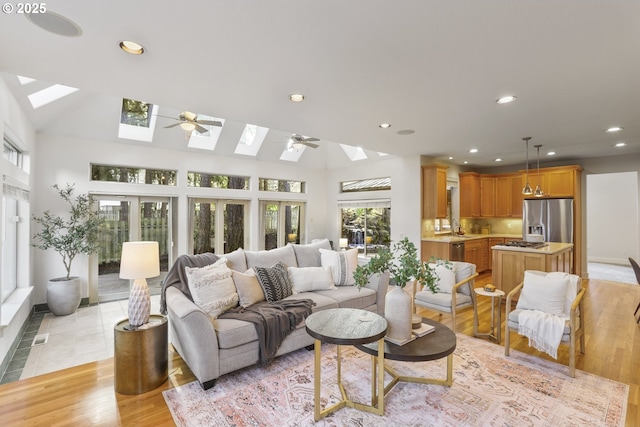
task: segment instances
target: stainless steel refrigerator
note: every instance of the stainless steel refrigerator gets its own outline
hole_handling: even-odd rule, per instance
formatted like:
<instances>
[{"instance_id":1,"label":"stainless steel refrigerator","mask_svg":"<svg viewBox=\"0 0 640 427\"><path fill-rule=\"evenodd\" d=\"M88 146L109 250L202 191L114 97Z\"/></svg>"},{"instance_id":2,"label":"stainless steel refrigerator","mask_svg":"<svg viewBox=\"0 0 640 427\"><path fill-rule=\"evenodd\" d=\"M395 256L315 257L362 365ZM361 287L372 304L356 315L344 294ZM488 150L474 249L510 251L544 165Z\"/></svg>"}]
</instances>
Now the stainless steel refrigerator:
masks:
<instances>
[{"instance_id":1,"label":"stainless steel refrigerator","mask_svg":"<svg viewBox=\"0 0 640 427\"><path fill-rule=\"evenodd\" d=\"M536 199L524 200L523 205L523 237L526 241L527 234L543 234L545 242L556 242L573 243L573 199L569 198L562 199Z\"/></svg>"}]
</instances>

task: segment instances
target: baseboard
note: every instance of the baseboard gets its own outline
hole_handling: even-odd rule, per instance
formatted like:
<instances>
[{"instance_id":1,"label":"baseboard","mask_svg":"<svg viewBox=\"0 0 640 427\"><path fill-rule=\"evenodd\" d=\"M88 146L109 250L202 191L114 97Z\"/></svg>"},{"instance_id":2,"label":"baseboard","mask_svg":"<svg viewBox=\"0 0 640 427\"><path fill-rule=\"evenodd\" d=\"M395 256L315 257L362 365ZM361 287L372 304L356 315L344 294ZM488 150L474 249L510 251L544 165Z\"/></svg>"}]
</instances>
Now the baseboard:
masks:
<instances>
[{"instance_id":1,"label":"baseboard","mask_svg":"<svg viewBox=\"0 0 640 427\"><path fill-rule=\"evenodd\" d=\"M50 312L50 310L47 304L46 303L44 304L38 304L34 305L34 312L37 313L43 313ZM82 298L80 303L80 307L87 307L91 305L89 302L89 298Z\"/></svg>"},{"instance_id":2,"label":"baseboard","mask_svg":"<svg viewBox=\"0 0 640 427\"><path fill-rule=\"evenodd\" d=\"M18 347L31 318L35 312L33 308L32 308L31 312L21 327L19 332L16 336L14 340L0 365L0 380L3 377L13 357L15 352Z\"/></svg>"}]
</instances>

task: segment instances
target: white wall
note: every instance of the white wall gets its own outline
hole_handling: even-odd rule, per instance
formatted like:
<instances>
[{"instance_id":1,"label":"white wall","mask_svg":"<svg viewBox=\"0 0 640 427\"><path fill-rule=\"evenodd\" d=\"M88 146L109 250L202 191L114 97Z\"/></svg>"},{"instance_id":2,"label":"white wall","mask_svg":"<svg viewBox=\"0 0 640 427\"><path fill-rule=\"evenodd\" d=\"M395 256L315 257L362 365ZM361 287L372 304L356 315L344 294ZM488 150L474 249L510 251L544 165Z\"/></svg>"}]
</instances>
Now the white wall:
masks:
<instances>
[{"instance_id":1,"label":"white wall","mask_svg":"<svg viewBox=\"0 0 640 427\"><path fill-rule=\"evenodd\" d=\"M589 174L586 181L587 261L629 265L628 257L638 259L638 172L629 172L598 174Z\"/></svg>"}]
</instances>

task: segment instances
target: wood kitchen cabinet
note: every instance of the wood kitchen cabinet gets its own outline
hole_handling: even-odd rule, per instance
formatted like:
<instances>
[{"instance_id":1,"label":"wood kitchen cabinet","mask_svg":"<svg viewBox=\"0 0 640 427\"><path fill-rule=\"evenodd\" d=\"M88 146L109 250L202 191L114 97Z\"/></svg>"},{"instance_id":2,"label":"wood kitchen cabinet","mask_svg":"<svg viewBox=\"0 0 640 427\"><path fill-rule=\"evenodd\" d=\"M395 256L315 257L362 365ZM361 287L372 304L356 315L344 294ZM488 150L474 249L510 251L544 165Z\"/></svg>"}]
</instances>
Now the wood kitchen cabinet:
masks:
<instances>
[{"instance_id":1,"label":"wood kitchen cabinet","mask_svg":"<svg viewBox=\"0 0 640 427\"><path fill-rule=\"evenodd\" d=\"M497 237L492 237L487 239L488 241L488 264L489 268L492 268L493 264L493 259L492 261L493 256L493 252L491 248L496 245L500 245L505 243L505 238Z\"/></svg>"},{"instance_id":2,"label":"wood kitchen cabinet","mask_svg":"<svg viewBox=\"0 0 640 427\"><path fill-rule=\"evenodd\" d=\"M422 166L422 218L426 219L447 218L447 172L448 166L437 164L433 165L426 165Z\"/></svg>"},{"instance_id":3,"label":"wood kitchen cabinet","mask_svg":"<svg viewBox=\"0 0 640 427\"><path fill-rule=\"evenodd\" d=\"M495 176L489 175L482 175L480 178L480 216L485 217L495 217L496 193L496 180Z\"/></svg>"},{"instance_id":4,"label":"wood kitchen cabinet","mask_svg":"<svg viewBox=\"0 0 640 427\"><path fill-rule=\"evenodd\" d=\"M481 217L480 192L480 174L473 172L467 172L459 174L460 180L460 217Z\"/></svg>"},{"instance_id":5,"label":"wood kitchen cabinet","mask_svg":"<svg viewBox=\"0 0 640 427\"><path fill-rule=\"evenodd\" d=\"M539 178L537 169L529 169L529 183L534 191L537 184L541 184L540 185L546 197L578 197L580 175L581 169L579 166L558 166L560 167L541 168L539 172ZM525 186L526 180L524 172L522 175L521 185ZM529 199L534 196L528 196Z\"/></svg>"},{"instance_id":6,"label":"wood kitchen cabinet","mask_svg":"<svg viewBox=\"0 0 640 427\"><path fill-rule=\"evenodd\" d=\"M422 261L430 261L431 257L433 257L445 260L450 260L450 242L440 242L422 241L421 244L421 257Z\"/></svg>"},{"instance_id":7,"label":"wood kitchen cabinet","mask_svg":"<svg viewBox=\"0 0 640 427\"><path fill-rule=\"evenodd\" d=\"M495 217L505 217L522 218L523 208L523 199L522 190L523 186L522 181L522 177L520 173L506 174L497 175L495 179L496 196L495 205Z\"/></svg>"},{"instance_id":8,"label":"wood kitchen cabinet","mask_svg":"<svg viewBox=\"0 0 640 427\"><path fill-rule=\"evenodd\" d=\"M489 253L488 239L474 239L465 241L465 262L476 264L476 272L483 272L489 269Z\"/></svg>"}]
</instances>

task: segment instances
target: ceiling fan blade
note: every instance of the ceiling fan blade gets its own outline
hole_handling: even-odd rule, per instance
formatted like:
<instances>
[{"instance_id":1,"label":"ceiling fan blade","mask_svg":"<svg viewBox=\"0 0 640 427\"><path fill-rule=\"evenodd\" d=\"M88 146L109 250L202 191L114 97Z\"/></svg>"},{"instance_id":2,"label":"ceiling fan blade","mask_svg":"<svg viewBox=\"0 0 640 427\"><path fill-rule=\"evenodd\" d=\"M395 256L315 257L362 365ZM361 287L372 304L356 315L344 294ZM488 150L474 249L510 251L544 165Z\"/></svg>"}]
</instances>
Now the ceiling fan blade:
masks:
<instances>
[{"instance_id":1,"label":"ceiling fan blade","mask_svg":"<svg viewBox=\"0 0 640 427\"><path fill-rule=\"evenodd\" d=\"M193 124L195 125L195 130L199 133L207 133L208 131L209 130L205 128L194 122Z\"/></svg>"},{"instance_id":2,"label":"ceiling fan blade","mask_svg":"<svg viewBox=\"0 0 640 427\"><path fill-rule=\"evenodd\" d=\"M215 126L220 127L222 126L222 123L220 121L204 120L197 120L197 123L205 125Z\"/></svg>"},{"instance_id":3,"label":"ceiling fan blade","mask_svg":"<svg viewBox=\"0 0 640 427\"><path fill-rule=\"evenodd\" d=\"M317 141L321 141L317 138L307 137L309 138L303 138L301 139L305 142Z\"/></svg>"},{"instance_id":4,"label":"ceiling fan blade","mask_svg":"<svg viewBox=\"0 0 640 427\"><path fill-rule=\"evenodd\" d=\"M169 125L168 125L163 128L172 128L180 125L181 123L179 122L177 123L176 123Z\"/></svg>"},{"instance_id":5,"label":"ceiling fan blade","mask_svg":"<svg viewBox=\"0 0 640 427\"><path fill-rule=\"evenodd\" d=\"M302 144L311 148L317 148L320 146L317 144L313 144L315 143L306 142L309 140L305 140L301 142Z\"/></svg>"}]
</instances>

